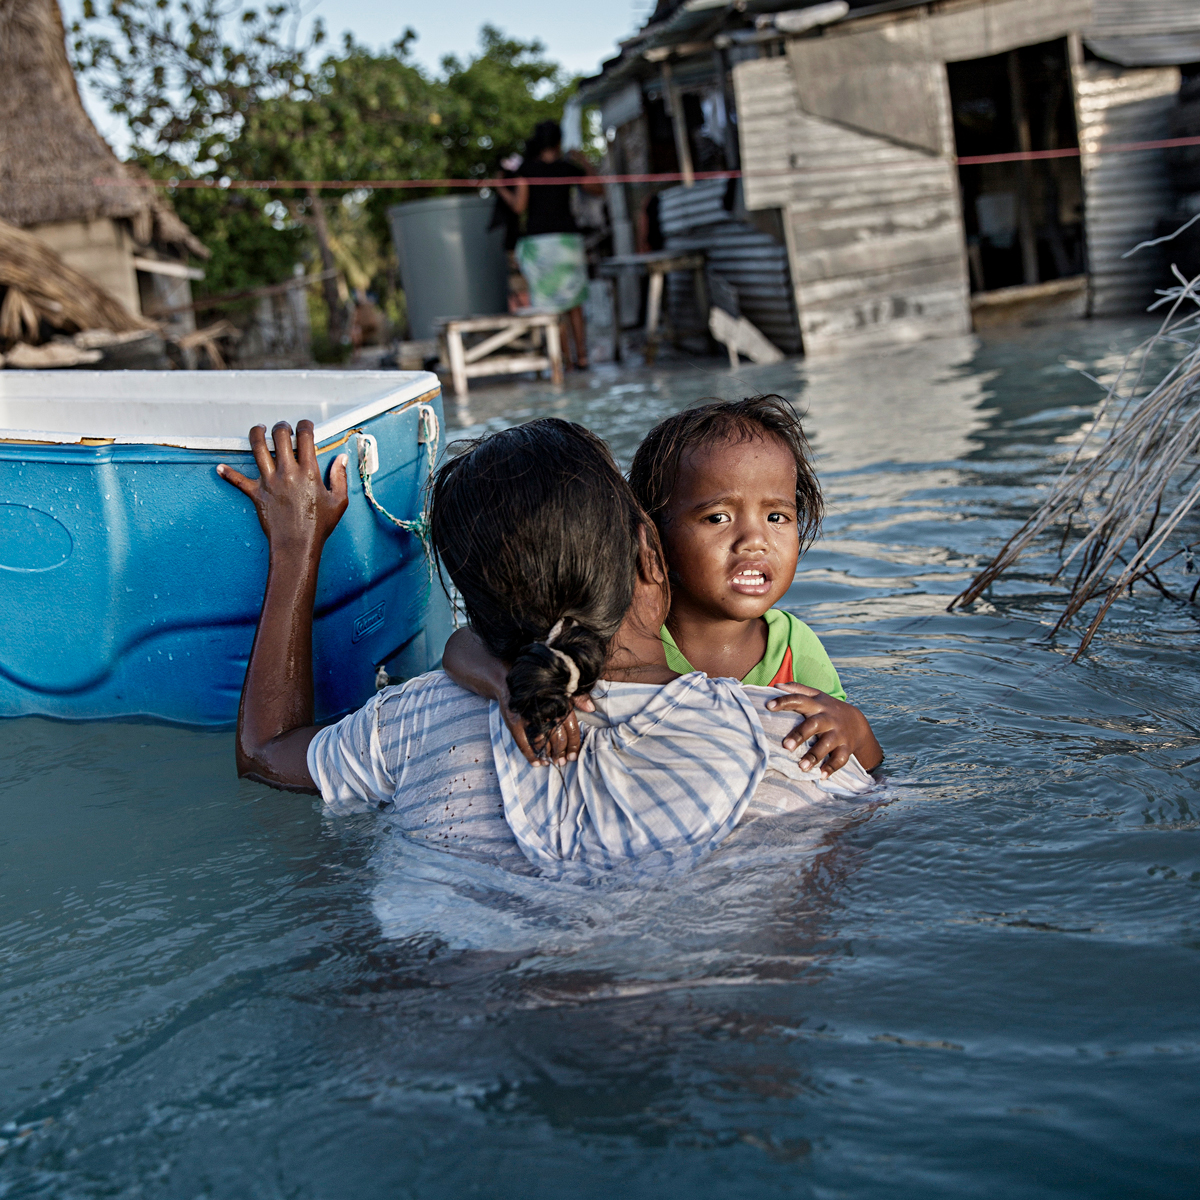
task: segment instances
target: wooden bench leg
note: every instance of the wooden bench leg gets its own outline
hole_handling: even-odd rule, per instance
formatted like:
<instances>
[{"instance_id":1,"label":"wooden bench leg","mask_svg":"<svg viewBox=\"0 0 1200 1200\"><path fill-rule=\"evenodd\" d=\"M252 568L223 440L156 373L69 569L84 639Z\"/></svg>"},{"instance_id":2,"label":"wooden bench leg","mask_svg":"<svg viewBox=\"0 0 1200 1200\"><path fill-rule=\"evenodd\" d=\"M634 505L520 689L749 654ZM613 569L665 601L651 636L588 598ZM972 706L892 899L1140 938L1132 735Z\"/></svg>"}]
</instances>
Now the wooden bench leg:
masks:
<instances>
[{"instance_id":1,"label":"wooden bench leg","mask_svg":"<svg viewBox=\"0 0 1200 1200\"><path fill-rule=\"evenodd\" d=\"M545 327L546 343L547 354L550 360L552 381L556 386L562 384L563 378L562 350L559 324L555 322Z\"/></svg>"},{"instance_id":2,"label":"wooden bench leg","mask_svg":"<svg viewBox=\"0 0 1200 1200\"><path fill-rule=\"evenodd\" d=\"M620 296L620 284L623 279L619 276L614 276L609 279L610 284L613 334L613 361L619 364L622 360L621 327Z\"/></svg>"},{"instance_id":3,"label":"wooden bench leg","mask_svg":"<svg viewBox=\"0 0 1200 1200\"><path fill-rule=\"evenodd\" d=\"M465 370L465 358L461 332L451 326L446 333L446 338L453 386L456 397L465 398L468 392L468 385Z\"/></svg>"},{"instance_id":4,"label":"wooden bench leg","mask_svg":"<svg viewBox=\"0 0 1200 1200\"><path fill-rule=\"evenodd\" d=\"M707 325L707 315L710 309L710 303L704 269L700 267L693 270L693 289L694 301L702 321ZM712 339L709 335L708 346L712 347Z\"/></svg>"}]
</instances>

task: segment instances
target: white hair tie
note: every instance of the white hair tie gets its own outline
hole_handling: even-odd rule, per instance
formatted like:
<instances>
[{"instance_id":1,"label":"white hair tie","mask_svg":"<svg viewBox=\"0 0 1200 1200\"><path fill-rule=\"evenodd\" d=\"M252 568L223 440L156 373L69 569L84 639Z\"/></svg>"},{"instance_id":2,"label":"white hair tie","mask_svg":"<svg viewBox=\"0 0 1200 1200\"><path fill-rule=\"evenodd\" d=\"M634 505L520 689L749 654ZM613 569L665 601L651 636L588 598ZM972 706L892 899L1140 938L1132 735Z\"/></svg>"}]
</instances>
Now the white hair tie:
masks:
<instances>
[{"instance_id":1,"label":"white hair tie","mask_svg":"<svg viewBox=\"0 0 1200 1200\"><path fill-rule=\"evenodd\" d=\"M564 624L564 619L560 618L551 629L543 643L567 668L569 676L566 692L568 697L573 696L578 690L580 679L580 672L578 666L572 657L563 651L556 648L552 644L562 631Z\"/></svg>"}]
</instances>

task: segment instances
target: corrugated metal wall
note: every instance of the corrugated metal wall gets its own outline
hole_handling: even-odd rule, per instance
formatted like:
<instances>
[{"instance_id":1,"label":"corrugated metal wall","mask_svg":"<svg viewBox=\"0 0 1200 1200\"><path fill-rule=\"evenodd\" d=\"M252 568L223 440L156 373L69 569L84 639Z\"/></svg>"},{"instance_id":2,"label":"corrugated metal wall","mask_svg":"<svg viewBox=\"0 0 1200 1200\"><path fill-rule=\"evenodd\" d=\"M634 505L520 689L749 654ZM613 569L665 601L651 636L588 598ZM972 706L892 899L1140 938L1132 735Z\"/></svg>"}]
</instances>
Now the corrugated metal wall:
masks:
<instances>
[{"instance_id":1,"label":"corrugated metal wall","mask_svg":"<svg viewBox=\"0 0 1200 1200\"><path fill-rule=\"evenodd\" d=\"M1200 4L1195 0L1095 0L1091 25L1085 30L1085 42L1098 54L1119 63L1142 65L1172 65L1200 60Z\"/></svg>"},{"instance_id":2,"label":"corrugated metal wall","mask_svg":"<svg viewBox=\"0 0 1200 1200\"><path fill-rule=\"evenodd\" d=\"M727 282L737 291L741 312L785 353L799 353L802 349L785 246L738 218L724 207L729 185L719 179L667 190L659 193L660 221L670 251L704 250L709 269ZM667 278L667 308L676 330L685 337L705 336L708 316L697 311L692 278L688 273L675 273Z\"/></svg>"},{"instance_id":3,"label":"corrugated metal wall","mask_svg":"<svg viewBox=\"0 0 1200 1200\"><path fill-rule=\"evenodd\" d=\"M936 94L938 106L926 124L944 150L938 154L861 131L873 119L868 107L843 124L801 110L791 61L775 58L739 64L734 70L746 181L746 207L785 205L791 265L805 353L843 352L969 331L969 295L956 170L945 146L950 126L944 76ZM896 77L901 91L908 79L928 100L930 71L945 72L941 64L926 64ZM808 92L820 87L820 76L805 84Z\"/></svg>"},{"instance_id":4,"label":"corrugated metal wall","mask_svg":"<svg viewBox=\"0 0 1200 1200\"><path fill-rule=\"evenodd\" d=\"M1157 220L1175 206L1162 150L1102 154L1096 152L1109 145L1169 138L1168 118L1180 86L1178 67L1125 68L1091 60L1073 66L1085 197L1085 223L1091 284L1090 311L1095 316L1140 310L1152 301L1155 287L1164 284L1163 256L1157 249L1144 250L1128 259L1121 257L1137 243L1154 237Z\"/></svg>"}]
</instances>

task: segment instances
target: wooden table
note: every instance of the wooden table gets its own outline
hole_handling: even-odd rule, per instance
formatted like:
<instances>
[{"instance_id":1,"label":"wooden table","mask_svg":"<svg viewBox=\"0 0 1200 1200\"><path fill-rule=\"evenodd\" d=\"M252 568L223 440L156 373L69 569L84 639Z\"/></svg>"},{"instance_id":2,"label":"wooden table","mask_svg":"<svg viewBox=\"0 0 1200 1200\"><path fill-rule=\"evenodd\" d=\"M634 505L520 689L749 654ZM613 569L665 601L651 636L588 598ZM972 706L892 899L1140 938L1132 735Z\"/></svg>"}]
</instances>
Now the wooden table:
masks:
<instances>
[{"instance_id":1,"label":"wooden table","mask_svg":"<svg viewBox=\"0 0 1200 1200\"><path fill-rule=\"evenodd\" d=\"M563 376L559 316L553 313L523 311L518 313L464 318L439 318L435 323L444 361L449 365L454 392L458 398L466 398L469 378L549 369L554 383L561 384ZM490 335L469 346L464 343L463 335L477 333ZM495 355L496 351L507 347L522 350L518 354ZM528 342L514 346L527 336Z\"/></svg>"},{"instance_id":2,"label":"wooden table","mask_svg":"<svg viewBox=\"0 0 1200 1200\"><path fill-rule=\"evenodd\" d=\"M647 363L652 363L657 346L665 275L673 271L692 271L697 307L703 318L709 308L705 275L705 254L697 251L684 252L659 251L641 254L613 256L602 261L597 268L599 274L616 280L626 271L646 272L650 277L647 304L645 359ZM620 328L618 290L614 285L613 294L615 341L615 356L620 359Z\"/></svg>"}]
</instances>

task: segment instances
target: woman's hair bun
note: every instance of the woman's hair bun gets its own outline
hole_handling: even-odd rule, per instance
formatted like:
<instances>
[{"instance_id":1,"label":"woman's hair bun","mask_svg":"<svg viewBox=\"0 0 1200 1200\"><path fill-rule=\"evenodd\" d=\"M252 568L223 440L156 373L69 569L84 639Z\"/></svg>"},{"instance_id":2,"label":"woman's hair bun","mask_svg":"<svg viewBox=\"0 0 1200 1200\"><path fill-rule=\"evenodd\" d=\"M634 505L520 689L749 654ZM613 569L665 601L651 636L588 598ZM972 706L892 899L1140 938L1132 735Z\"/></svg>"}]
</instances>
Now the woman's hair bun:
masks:
<instances>
[{"instance_id":1,"label":"woman's hair bun","mask_svg":"<svg viewBox=\"0 0 1200 1200\"><path fill-rule=\"evenodd\" d=\"M656 542L658 538L603 441L586 428L555 418L541 418L470 443L463 454L444 463L434 477L430 507L430 535L440 563L453 581L469 624L493 656L512 666L508 679L512 710L525 721L531 737L546 734L570 714L570 693L589 691L602 673L606 656L631 608L640 577L642 529Z\"/></svg>"},{"instance_id":2,"label":"woman's hair bun","mask_svg":"<svg viewBox=\"0 0 1200 1200\"><path fill-rule=\"evenodd\" d=\"M573 694L589 692L599 678L605 661L606 641L597 633L578 623L566 622L548 646L544 637L522 646L514 661L507 678L510 709L524 720L531 743L551 732L571 713Z\"/></svg>"}]
</instances>

